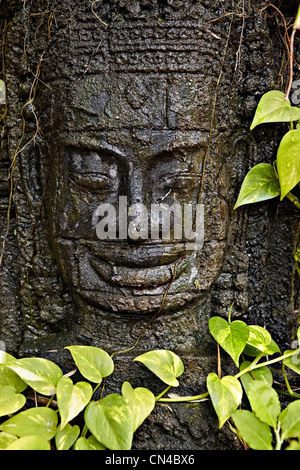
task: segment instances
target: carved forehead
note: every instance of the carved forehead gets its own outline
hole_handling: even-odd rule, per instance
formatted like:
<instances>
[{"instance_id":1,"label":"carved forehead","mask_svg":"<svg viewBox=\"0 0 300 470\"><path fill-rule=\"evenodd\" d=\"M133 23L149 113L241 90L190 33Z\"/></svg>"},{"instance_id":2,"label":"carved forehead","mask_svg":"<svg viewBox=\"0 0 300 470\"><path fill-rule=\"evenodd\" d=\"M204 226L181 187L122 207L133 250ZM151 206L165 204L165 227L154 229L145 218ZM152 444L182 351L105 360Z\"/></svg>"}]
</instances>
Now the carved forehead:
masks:
<instances>
[{"instance_id":1,"label":"carved forehead","mask_svg":"<svg viewBox=\"0 0 300 470\"><path fill-rule=\"evenodd\" d=\"M74 129L80 125L81 129L105 129L128 128L142 129L152 127L150 129L209 130L211 111L209 89L210 80L201 75L173 76L168 78L162 75L142 74L144 75L107 73L99 75L85 77L76 83L73 90L72 111L70 115L70 124Z\"/></svg>"},{"instance_id":2,"label":"carved forehead","mask_svg":"<svg viewBox=\"0 0 300 470\"><path fill-rule=\"evenodd\" d=\"M186 0L111 2L100 0L91 4L85 1L75 4L73 12L59 16L56 12L56 24L60 32L51 37L47 55L44 59L41 79L53 87L53 100L48 109L53 109L53 116L57 119L56 107L60 107L60 116L64 115L60 127L106 130L123 129L135 129L208 131L210 127L214 96L227 39L229 19L225 18L220 22L214 23L213 29L215 36L212 41L206 22L221 15L220 2L211 2ZM225 110L230 87L229 74L224 74L222 81L222 96ZM42 96L40 106L47 105L47 97ZM43 95L49 92L45 89Z\"/></svg>"}]
</instances>

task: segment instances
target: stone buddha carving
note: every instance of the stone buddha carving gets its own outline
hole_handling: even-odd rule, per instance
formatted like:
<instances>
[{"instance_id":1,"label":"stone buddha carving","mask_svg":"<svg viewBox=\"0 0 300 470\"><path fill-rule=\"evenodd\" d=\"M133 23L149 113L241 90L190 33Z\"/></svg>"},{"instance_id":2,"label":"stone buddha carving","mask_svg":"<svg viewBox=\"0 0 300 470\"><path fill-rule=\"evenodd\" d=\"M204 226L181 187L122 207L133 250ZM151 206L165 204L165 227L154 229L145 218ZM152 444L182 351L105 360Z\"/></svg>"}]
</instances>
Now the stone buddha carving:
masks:
<instances>
[{"instance_id":1,"label":"stone buddha carving","mask_svg":"<svg viewBox=\"0 0 300 470\"><path fill-rule=\"evenodd\" d=\"M67 83L68 94L64 94L64 87L54 78L55 98L52 126L59 114L63 116L58 122L48 154L52 167L46 202L48 226L52 246L63 278L84 317L86 336L102 330L104 319L136 326L150 318L163 306L163 315L178 316L203 299L218 276L224 259L228 227L228 204L218 182L222 170L222 154L216 147L216 141L209 149L213 98L212 87L216 85L216 76L206 75L201 55L207 38L200 36L199 19L193 19L195 8L184 25L176 20L176 8L169 11L171 21L160 22L153 13L146 17L117 22L105 29L88 11L87 16L102 42L91 62L84 63L85 53L81 53L80 63L68 64L68 74L75 69L77 78ZM167 208L176 206L181 213L182 236L176 236L176 214L170 212L170 237L161 237L162 225L158 224L156 236L151 236L151 209L154 205ZM191 208L194 223L198 203L202 205L198 231L193 231L202 241L197 249L188 249L186 237L183 216L185 207ZM116 218L112 222L113 236L98 236L101 224L103 233L111 227L105 226L105 205L110 205ZM219 71L220 63L214 57L206 58L214 69ZM80 42L82 49L91 44L89 36ZM89 318L95 318L89 333ZM204 10L199 6L202 16Z\"/></svg>"},{"instance_id":2,"label":"stone buddha carving","mask_svg":"<svg viewBox=\"0 0 300 470\"><path fill-rule=\"evenodd\" d=\"M22 292L29 329L28 337L45 337L49 334L73 335L74 340L98 344L104 348L119 349L132 344L148 321L161 310L156 322L149 327L147 344L140 341L141 348L177 346L185 350L206 348L207 322L212 309L225 315L232 301L236 301L236 308L243 311L247 304L246 296L248 257L242 252L244 240L231 242L242 230L232 209L234 203L235 159L239 159L239 141L244 138L232 80L236 63L236 49L229 48L230 18L214 23L213 34L205 25L220 14L219 2L170 1L111 2L99 0L91 5L87 1L70 8L71 2L65 2L54 15L55 20L46 37L34 107L41 131L40 140L35 137L35 118L28 108L26 138L30 143L19 156L20 186L15 198L19 213L28 223L28 231L20 232L20 250L27 263L23 268L24 288ZM24 97L32 83L32 63L24 72ZM19 69L18 48L11 48L17 52L11 63L11 75ZM160 211L153 219L152 211L158 208L170 209L168 221ZM231 268L238 265L238 288L234 287ZM161 220L167 221L167 236ZM32 20L39 23L41 19L34 15ZM245 149L251 153L245 137ZM187 224L192 236L185 231ZM108 218L110 208L113 219Z\"/></svg>"}]
</instances>

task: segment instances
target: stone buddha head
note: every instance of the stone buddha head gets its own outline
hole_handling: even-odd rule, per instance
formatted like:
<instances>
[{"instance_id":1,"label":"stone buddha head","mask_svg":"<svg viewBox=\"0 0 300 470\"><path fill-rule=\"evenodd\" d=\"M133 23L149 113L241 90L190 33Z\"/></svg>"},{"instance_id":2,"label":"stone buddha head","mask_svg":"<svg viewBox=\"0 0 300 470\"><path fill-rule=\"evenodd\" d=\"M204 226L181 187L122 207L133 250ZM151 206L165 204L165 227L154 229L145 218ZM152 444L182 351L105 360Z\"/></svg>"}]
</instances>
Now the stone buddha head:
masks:
<instances>
[{"instance_id":1,"label":"stone buddha head","mask_svg":"<svg viewBox=\"0 0 300 470\"><path fill-rule=\"evenodd\" d=\"M43 208L45 216L43 226L64 282L70 292L86 336L92 337L103 332L103 324L129 325L133 328L144 322L161 309L164 316L188 318L195 312L197 320L190 320L198 331L199 310L221 272L228 240L230 201L227 184L231 177L230 161L234 139L231 125L235 118L231 96L231 69L234 63L230 61L221 83L228 32L216 27L219 39L212 41L204 26L218 11L218 6L207 8L206 2L128 2L118 9L118 3L101 0L90 6L89 1L56 16L56 26L65 33L53 35L42 63L39 88L36 101L45 144L36 159L47 185ZM73 17L66 26L67 15ZM184 323L181 330L190 328Z\"/></svg>"},{"instance_id":2,"label":"stone buddha head","mask_svg":"<svg viewBox=\"0 0 300 470\"><path fill-rule=\"evenodd\" d=\"M50 147L53 163L50 204L48 208L53 246L65 279L80 300L95 309L138 316L153 313L160 308L165 290L173 277L165 304L165 311L178 309L203 296L220 271L228 226L227 205L218 188L218 174L221 170L222 156L209 147L209 141L213 101L212 88L217 78L205 72L201 59L203 38L199 39L198 20L183 25L172 22L158 23L158 19L142 23L135 21L116 23L109 29L100 31L106 42L100 52L106 58L104 63L95 55L93 64L87 65L87 71L73 81L67 102L58 101L66 113L64 119L60 120L58 136ZM163 215L161 211L158 232L153 235L154 209L174 208L174 204L178 210L177 214L170 212L170 232L168 237L162 233ZM191 210L195 219L198 202L202 206L194 239L185 237L189 223L187 209ZM204 234L206 240L192 249L190 242L202 239ZM175 232L180 222L182 237ZM214 153L210 157L207 163L207 151ZM204 189L200 185L205 178Z\"/></svg>"}]
</instances>

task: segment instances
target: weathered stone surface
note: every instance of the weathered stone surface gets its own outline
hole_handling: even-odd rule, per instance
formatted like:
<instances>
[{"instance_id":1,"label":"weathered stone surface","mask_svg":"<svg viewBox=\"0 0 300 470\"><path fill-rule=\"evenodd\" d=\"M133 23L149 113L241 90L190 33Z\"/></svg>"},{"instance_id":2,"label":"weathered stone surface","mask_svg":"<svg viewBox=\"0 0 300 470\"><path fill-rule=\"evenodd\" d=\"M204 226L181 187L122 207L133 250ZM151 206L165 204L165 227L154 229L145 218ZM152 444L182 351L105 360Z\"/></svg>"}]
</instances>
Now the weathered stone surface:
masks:
<instances>
[{"instance_id":1,"label":"weathered stone surface","mask_svg":"<svg viewBox=\"0 0 300 470\"><path fill-rule=\"evenodd\" d=\"M294 276L293 252L297 241L298 216L289 203L274 201L233 211L239 187L249 167L262 161L273 162L283 129L278 126L249 129L257 103L263 93L277 86L283 49L272 10L261 11L261 2L253 1L242 10L242 2L193 0L117 1L100 0L96 2L65 0L61 2L34 1L21 8L18 2L2 2L5 33L4 68L7 91L7 111L4 119L0 155L0 228L5 237L9 197L8 170L12 161L14 183L9 235L6 240L0 276L2 289L0 308L1 339L12 354L49 356L49 350L57 350L53 357L67 367L63 347L72 344L92 344L112 352L130 349L141 335L133 354L156 348L171 348L183 358L187 367L180 392L184 394L201 394L208 373L216 370L216 348L208 330L208 319L215 314L225 316L234 301L233 316L266 327L283 348L289 346L295 330L298 288ZM183 242L174 244L172 239L158 243L148 239L104 241L98 239L96 210L100 203L110 203L119 209L119 196L127 196L129 204L178 203L202 202L206 211L203 250L185 253ZM219 436L215 419L207 402L191 406L175 405L173 414L161 408L137 434L136 448L197 449L235 448L236 442L226 434ZM120 375L107 386L112 390L129 377L140 386L149 379L132 366L132 356L125 354L118 360ZM288 20L294 15L294 5L281 5Z\"/></svg>"}]
</instances>

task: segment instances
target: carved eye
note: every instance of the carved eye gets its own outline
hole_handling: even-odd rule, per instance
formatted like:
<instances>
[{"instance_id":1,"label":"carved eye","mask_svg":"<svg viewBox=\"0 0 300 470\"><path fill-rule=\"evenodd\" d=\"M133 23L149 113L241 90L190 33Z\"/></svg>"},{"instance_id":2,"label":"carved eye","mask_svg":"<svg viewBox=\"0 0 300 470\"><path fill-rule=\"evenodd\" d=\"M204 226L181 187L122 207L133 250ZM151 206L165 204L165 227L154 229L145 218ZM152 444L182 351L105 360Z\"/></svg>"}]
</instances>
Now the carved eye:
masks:
<instances>
[{"instance_id":1,"label":"carved eye","mask_svg":"<svg viewBox=\"0 0 300 470\"><path fill-rule=\"evenodd\" d=\"M114 188L111 179L107 176L103 174L88 173L82 174L77 173L73 173L72 178L76 184L97 192L107 192Z\"/></svg>"},{"instance_id":2,"label":"carved eye","mask_svg":"<svg viewBox=\"0 0 300 470\"><path fill-rule=\"evenodd\" d=\"M159 185L160 189L165 188L171 191L181 191L185 192L189 191L195 187L199 181L199 177L197 175L185 174L172 174L168 175L165 175Z\"/></svg>"}]
</instances>

